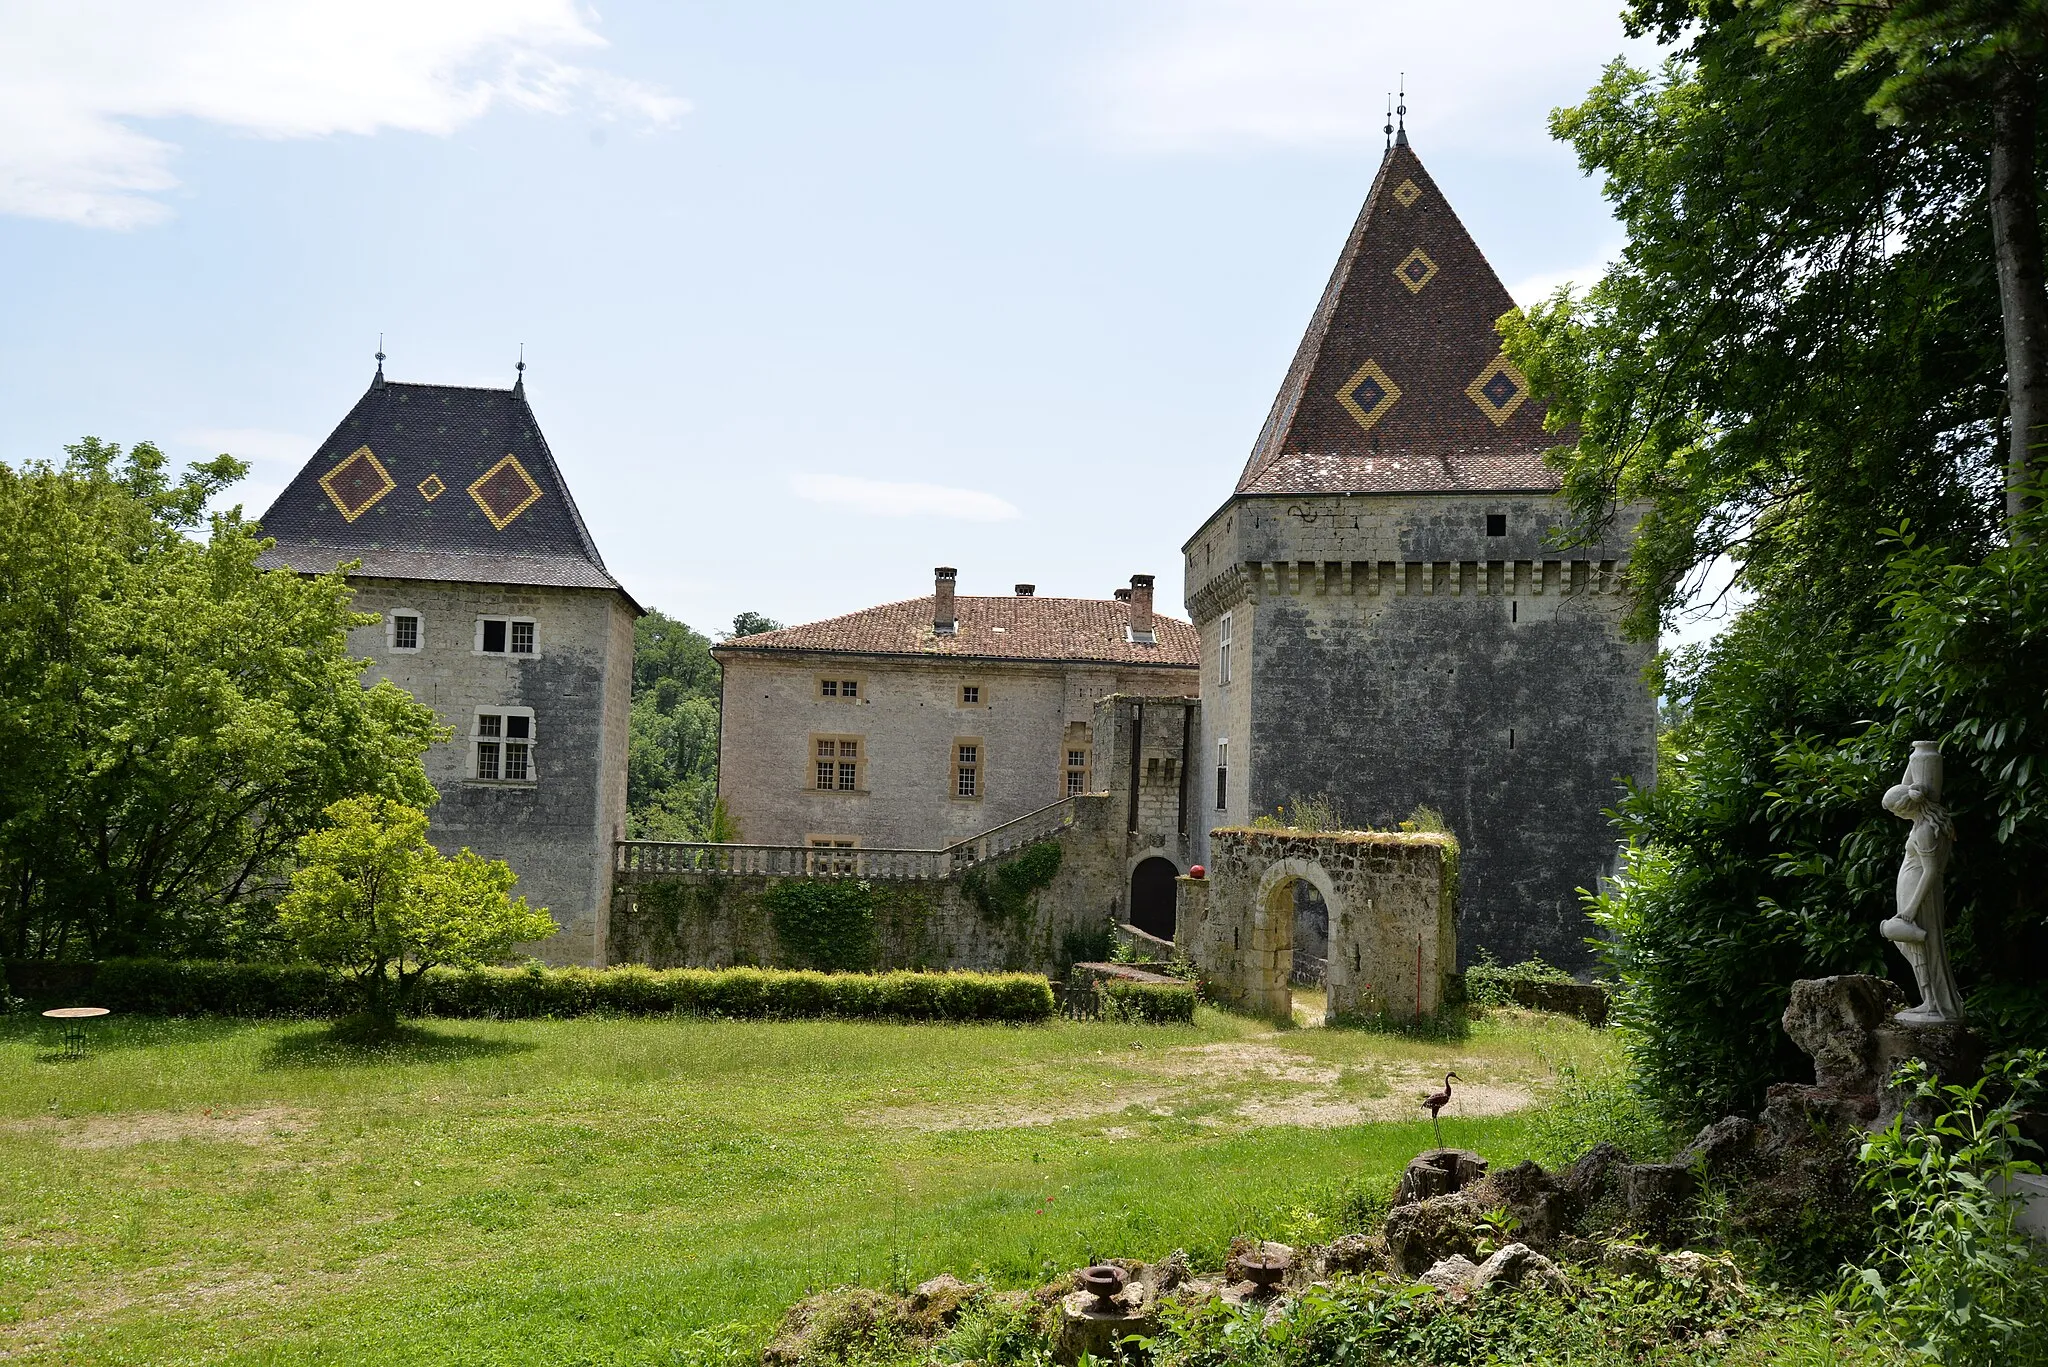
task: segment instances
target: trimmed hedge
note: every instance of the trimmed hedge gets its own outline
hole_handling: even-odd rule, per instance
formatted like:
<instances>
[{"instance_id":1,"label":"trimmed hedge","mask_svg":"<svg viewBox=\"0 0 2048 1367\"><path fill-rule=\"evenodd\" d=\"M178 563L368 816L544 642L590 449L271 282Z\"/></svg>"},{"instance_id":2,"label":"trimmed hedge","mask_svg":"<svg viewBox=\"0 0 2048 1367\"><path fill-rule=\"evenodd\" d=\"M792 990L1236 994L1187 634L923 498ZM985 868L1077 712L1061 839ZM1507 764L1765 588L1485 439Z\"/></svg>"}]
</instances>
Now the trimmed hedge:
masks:
<instances>
[{"instance_id":1,"label":"trimmed hedge","mask_svg":"<svg viewBox=\"0 0 2048 1367\"><path fill-rule=\"evenodd\" d=\"M1097 989L1101 996L1101 1014L1103 1020L1147 1024L1192 1024L1198 995L1193 985L1144 983L1111 978L1100 981Z\"/></svg>"},{"instance_id":2,"label":"trimmed hedge","mask_svg":"<svg viewBox=\"0 0 2048 1367\"><path fill-rule=\"evenodd\" d=\"M426 1016L509 1019L600 1014L629 1015L678 1014L740 1018L821 1018L1024 1023L1051 1020L1055 1003L1046 979L1027 974L923 973L842 974L749 968L659 970L627 965L615 968L430 969L421 982L415 1010ZM96 1003L122 1013L164 1016L335 1017L355 1009L356 996L345 974L315 965L116 959L102 963L91 991Z\"/></svg>"}]
</instances>

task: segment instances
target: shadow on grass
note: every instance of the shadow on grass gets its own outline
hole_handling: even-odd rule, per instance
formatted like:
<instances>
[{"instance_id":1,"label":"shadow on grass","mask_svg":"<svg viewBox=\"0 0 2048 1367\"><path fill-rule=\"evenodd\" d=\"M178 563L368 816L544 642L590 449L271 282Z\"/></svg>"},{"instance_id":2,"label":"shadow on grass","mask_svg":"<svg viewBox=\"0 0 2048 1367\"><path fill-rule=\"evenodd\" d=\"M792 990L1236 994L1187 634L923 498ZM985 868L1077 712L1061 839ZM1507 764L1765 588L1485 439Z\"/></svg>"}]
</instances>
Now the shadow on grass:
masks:
<instances>
[{"instance_id":1,"label":"shadow on grass","mask_svg":"<svg viewBox=\"0 0 2048 1367\"><path fill-rule=\"evenodd\" d=\"M259 1066L265 1070L339 1066L441 1063L532 1052L537 1047L531 1042L442 1033L413 1025L402 1025L389 1032L365 1032L347 1020L326 1027L310 1028L281 1036L265 1050Z\"/></svg>"}]
</instances>

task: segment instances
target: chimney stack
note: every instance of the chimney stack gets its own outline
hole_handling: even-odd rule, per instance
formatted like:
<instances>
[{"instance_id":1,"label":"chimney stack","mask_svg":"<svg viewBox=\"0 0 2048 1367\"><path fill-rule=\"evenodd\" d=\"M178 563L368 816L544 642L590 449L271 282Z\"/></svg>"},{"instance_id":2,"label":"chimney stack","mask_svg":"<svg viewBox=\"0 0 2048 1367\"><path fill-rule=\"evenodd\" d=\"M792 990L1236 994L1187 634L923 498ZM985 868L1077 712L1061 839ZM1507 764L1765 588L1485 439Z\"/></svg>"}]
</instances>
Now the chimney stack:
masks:
<instances>
[{"instance_id":1,"label":"chimney stack","mask_svg":"<svg viewBox=\"0 0 2048 1367\"><path fill-rule=\"evenodd\" d=\"M1156 644L1153 615L1154 576L1149 574L1132 575L1130 592L1129 636L1134 643Z\"/></svg>"},{"instance_id":2,"label":"chimney stack","mask_svg":"<svg viewBox=\"0 0 2048 1367\"><path fill-rule=\"evenodd\" d=\"M1128 588L1119 588L1115 590L1113 595L1116 601L1128 603L1131 599L1132 595L1132 590Z\"/></svg>"},{"instance_id":3,"label":"chimney stack","mask_svg":"<svg viewBox=\"0 0 2048 1367\"><path fill-rule=\"evenodd\" d=\"M955 596L957 569L950 567L936 567L935 572L935 595L933 621L935 632L942 634L954 634L957 630Z\"/></svg>"},{"instance_id":4,"label":"chimney stack","mask_svg":"<svg viewBox=\"0 0 2048 1367\"><path fill-rule=\"evenodd\" d=\"M1030 597L1035 596L1035 584L1020 583L1015 585L1015 595L1019 597Z\"/></svg>"}]
</instances>

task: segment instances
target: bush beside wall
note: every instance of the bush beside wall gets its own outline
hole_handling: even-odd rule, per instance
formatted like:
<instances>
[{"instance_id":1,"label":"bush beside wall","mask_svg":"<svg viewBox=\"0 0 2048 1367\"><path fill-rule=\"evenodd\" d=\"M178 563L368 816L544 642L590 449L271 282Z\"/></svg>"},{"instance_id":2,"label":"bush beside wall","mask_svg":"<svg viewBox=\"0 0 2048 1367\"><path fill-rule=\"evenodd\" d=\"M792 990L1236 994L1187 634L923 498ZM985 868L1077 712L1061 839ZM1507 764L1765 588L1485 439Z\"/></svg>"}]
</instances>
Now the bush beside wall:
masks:
<instances>
[{"instance_id":1,"label":"bush beside wall","mask_svg":"<svg viewBox=\"0 0 2048 1367\"><path fill-rule=\"evenodd\" d=\"M1144 983L1107 979L1098 983L1102 1018L1111 1021L1150 1024L1192 1024L1198 993L1192 985Z\"/></svg>"},{"instance_id":2,"label":"bush beside wall","mask_svg":"<svg viewBox=\"0 0 2048 1367\"><path fill-rule=\"evenodd\" d=\"M1022 974L934 973L837 974L769 969L659 970L627 966L614 968L432 970L423 978L415 1008L422 1015L463 1018L556 1018L592 1014L679 1014L741 1018L822 1018L1024 1023L1052 1018L1054 999L1045 978ZM344 975L315 965L119 959L102 962L91 990L95 1003L126 1015L333 1018L354 1009L356 994Z\"/></svg>"}]
</instances>

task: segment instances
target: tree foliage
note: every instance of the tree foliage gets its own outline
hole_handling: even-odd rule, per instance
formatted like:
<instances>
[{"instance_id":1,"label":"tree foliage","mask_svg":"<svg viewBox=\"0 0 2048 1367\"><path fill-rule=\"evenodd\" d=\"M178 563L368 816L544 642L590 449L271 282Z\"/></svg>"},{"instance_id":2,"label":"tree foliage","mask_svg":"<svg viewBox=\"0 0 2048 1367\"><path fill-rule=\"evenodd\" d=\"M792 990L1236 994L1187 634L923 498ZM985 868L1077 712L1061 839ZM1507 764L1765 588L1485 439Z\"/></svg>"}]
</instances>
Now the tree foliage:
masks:
<instances>
[{"instance_id":1,"label":"tree foliage","mask_svg":"<svg viewBox=\"0 0 2048 1367\"><path fill-rule=\"evenodd\" d=\"M361 990L364 1014L387 1025L406 1007L421 976L434 966L477 967L500 960L519 944L546 939L558 929L545 909L529 909L524 898L509 896L517 877L503 861L486 859L465 848L453 858L444 857L427 839L425 811L376 795L344 799L325 810L326 824L298 840L299 864L279 911L280 928L309 961L348 970Z\"/></svg>"},{"instance_id":2,"label":"tree foliage","mask_svg":"<svg viewBox=\"0 0 2048 1367\"><path fill-rule=\"evenodd\" d=\"M720 672L707 638L659 611L651 611L636 624L628 790L631 831L635 838L717 841L737 840L741 836L717 795ZM774 629L778 624L756 612L737 615L731 636Z\"/></svg>"},{"instance_id":3,"label":"tree foliage","mask_svg":"<svg viewBox=\"0 0 2048 1367\"><path fill-rule=\"evenodd\" d=\"M1987 182L1987 113L1963 102L1940 118L1883 118L1896 69L1858 56L1869 34L1815 27L1783 42L1786 6L1642 0L1627 18L1674 49L1655 73L1614 64L1581 104L1553 115L1553 127L1599 175L1630 236L1619 262L1583 296L1562 292L1502 328L1568 444L1558 452L1568 498L1585 528L1641 513L1631 627L1646 636L1678 614L1707 566L1726 556L1755 600L1715 642L1662 660L1667 731L1655 790L1630 793L1619 814L1631 848L1625 876L1594 901L1644 1073L1670 1116L1695 1122L1756 1104L1764 1086L1805 1069L1777 1024L1792 980L1826 973L1893 969L1874 927L1886 914L1903 828L1877 805L1915 738L1942 741L1958 841L1949 874L1950 943L1973 1013L2002 1041L2048 1036L2048 906L2031 871L2048 865L2048 816L2039 777L2048 767L2040 670L2048 665L2048 558L2026 543L2031 521L2008 521L2001 425L2007 374Z\"/></svg>"},{"instance_id":4,"label":"tree foliage","mask_svg":"<svg viewBox=\"0 0 2048 1367\"><path fill-rule=\"evenodd\" d=\"M144 442L129 451L88 437L62 463L0 469L0 953L20 958L236 952L261 928L264 899L280 887L294 843L336 799L370 791L421 805L434 799L420 757L439 732L432 712L386 682L365 690L344 633L376 619L352 612L343 578L260 571L258 530L235 513L213 518L205 540L195 539L206 501L245 471L225 455L174 480L160 451Z\"/></svg>"}]
</instances>

